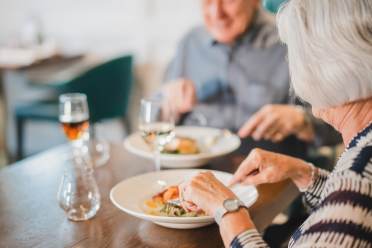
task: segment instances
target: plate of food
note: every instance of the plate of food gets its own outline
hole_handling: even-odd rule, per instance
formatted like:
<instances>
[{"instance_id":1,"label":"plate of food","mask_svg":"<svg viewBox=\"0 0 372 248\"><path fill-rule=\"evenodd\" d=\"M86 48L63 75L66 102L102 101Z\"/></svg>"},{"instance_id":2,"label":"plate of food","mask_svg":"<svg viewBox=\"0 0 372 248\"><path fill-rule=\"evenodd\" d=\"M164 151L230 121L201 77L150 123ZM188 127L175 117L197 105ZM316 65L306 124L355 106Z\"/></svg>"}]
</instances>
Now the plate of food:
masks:
<instances>
[{"instance_id":1,"label":"plate of food","mask_svg":"<svg viewBox=\"0 0 372 248\"><path fill-rule=\"evenodd\" d=\"M214 223L214 218L205 214L200 210L196 210L186 209L173 203L179 199L178 185L201 172L206 170L189 169L187 170L169 170L147 173L127 179L119 183L111 189L110 198L113 204L121 210L128 214L136 217L168 228L185 229L197 228ZM256 200L258 196L258 192L254 186L246 186L238 185L232 188L237 197L244 202L247 207L251 206ZM219 180L226 185L231 178L233 174L217 171L211 171Z\"/></svg>"},{"instance_id":2,"label":"plate of food","mask_svg":"<svg viewBox=\"0 0 372 248\"><path fill-rule=\"evenodd\" d=\"M175 133L174 137L165 147L160 156L162 166L169 168L189 168L198 167L207 163L212 159L228 154L239 148L241 142L238 136L226 130L206 127L179 126L175 128ZM139 156L151 159L153 159L153 149L143 138L140 132L136 132L128 137L123 143L127 150Z\"/></svg>"}]
</instances>

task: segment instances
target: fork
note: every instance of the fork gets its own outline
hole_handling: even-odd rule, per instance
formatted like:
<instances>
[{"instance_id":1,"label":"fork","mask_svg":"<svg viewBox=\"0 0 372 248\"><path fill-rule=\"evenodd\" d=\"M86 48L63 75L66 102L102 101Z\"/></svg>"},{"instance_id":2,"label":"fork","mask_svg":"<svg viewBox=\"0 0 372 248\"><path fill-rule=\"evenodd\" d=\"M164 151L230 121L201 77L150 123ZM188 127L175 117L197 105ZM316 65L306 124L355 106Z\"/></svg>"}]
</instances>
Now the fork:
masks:
<instances>
[{"instance_id":1,"label":"fork","mask_svg":"<svg viewBox=\"0 0 372 248\"><path fill-rule=\"evenodd\" d=\"M232 134L230 130L226 129L222 129L218 134L211 137L206 137L204 140L204 144L208 149L210 148L219 142L221 139L232 136Z\"/></svg>"},{"instance_id":2,"label":"fork","mask_svg":"<svg viewBox=\"0 0 372 248\"><path fill-rule=\"evenodd\" d=\"M180 207L182 207L182 201L179 199L170 199L172 200L168 200L167 203ZM227 187L231 189L231 190L235 187L241 185L239 184L235 184Z\"/></svg>"},{"instance_id":3,"label":"fork","mask_svg":"<svg viewBox=\"0 0 372 248\"><path fill-rule=\"evenodd\" d=\"M169 200L167 203L177 206L182 207L182 203L180 199L171 199L173 200Z\"/></svg>"}]
</instances>

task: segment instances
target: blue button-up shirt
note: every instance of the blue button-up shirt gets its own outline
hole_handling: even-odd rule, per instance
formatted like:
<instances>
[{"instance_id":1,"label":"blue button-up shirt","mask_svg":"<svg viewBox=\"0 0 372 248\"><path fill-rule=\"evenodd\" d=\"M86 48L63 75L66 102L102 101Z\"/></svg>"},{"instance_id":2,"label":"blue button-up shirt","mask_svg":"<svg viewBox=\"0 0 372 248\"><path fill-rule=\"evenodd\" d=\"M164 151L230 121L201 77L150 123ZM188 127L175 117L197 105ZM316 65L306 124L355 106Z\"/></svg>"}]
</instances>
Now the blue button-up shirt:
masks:
<instances>
[{"instance_id":1,"label":"blue button-up shirt","mask_svg":"<svg viewBox=\"0 0 372 248\"><path fill-rule=\"evenodd\" d=\"M185 116L182 124L191 125L205 125L218 128L228 128L234 132L240 129L249 118L262 107L268 104L291 104L295 102L295 97L290 92L290 81L288 65L286 58L286 46L280 42L275 25L265 18L262 12L258 11L251 25L243 35L237 39L235 43L230 45L218 43L208 32L205 27L196 27L184 37L180 43L175 56L169 66L165 76L165 82L181 78L192 80L196 84L198 103L191 113ZM291 135L282 142L277 144L264 140L257 142L249 138L243 140L242 152L247 153L252 148L257 147L297 156L304 157L308 146ZM340 136L329 126L309 115L316 133L315 145L330 145L337 144L340 140Z\"/></svg>"},{"instance_id":2,"label":"blue button-up shirt","mask_svg":"<svg viewBox=\"0 0 372 248\"><path fill-rule=\"evenodd\" d=\"M201 115L205 118L209 127L226 128L236 131L257 111L266 104L290 102L289 89L289 74L286 59L286 47L279 41L275 26L264 18L259 11L251 25L245 33L233 44L229 45L218 43L208 32L204 27L198 27L194 29L184 37L179 46L175 57L171 63L166 74L166 81L182 78L192 80L196 86L199 103L192 112L185 119L184 124L198 124Z\"/></svg>"}]
</instances>

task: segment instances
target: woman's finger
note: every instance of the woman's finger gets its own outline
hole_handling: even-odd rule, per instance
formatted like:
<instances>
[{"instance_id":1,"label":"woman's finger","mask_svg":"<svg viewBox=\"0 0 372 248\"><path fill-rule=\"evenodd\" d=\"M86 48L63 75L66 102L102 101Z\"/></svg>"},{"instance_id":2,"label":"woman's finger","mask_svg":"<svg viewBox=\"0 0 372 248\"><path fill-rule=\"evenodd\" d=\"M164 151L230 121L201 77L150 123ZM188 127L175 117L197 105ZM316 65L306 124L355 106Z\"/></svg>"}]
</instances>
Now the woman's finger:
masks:
<instances>
[{"instance_id":1,"label":"woman's finger","mask_svg":"<svg viewBox=\"0 0 372 248\"><path fill-rule=\"evenodd\" d=\"M187 201L183 201L182 200L181 205L187 212L193 211L197 211L196 212L200 210L200 208L192 202Z\"/></svg>"},{"instance_id":2,"label":"woman's finger","mask_svg":"<svg viewBox=\"0 0 372 248\"><path fill-rule=\"evenodd\" d=\"M261 184L268 183L269 181L269 180L266 174L268 174L264 171L260 172L258 174L246 177L241 183L241 184L246 185L252 185L256 186Z\"/></svg>"},{"instance_id":3,"label":"woman's finger","mask_svg":"<svg viewBox=\"0 0 372 248\"><path fill-rule=\"evenodd\" d=\"M191 179L184 189L184 199L190 201L192 201L193 198L197 192L201 192L202 191L204 192L208 192L209 186L208 188L209 183L203 176L199 174Z\"/></svg>"},{"instance_id":4,"label":"woman's finger","mask_svg":"<svg viewBox=\"0 0 372 248\"><path fill-rule=\"evenodd\" d=\"M231 186L238 183L242 181L249 175L256 171L259 168L260 164L260 159L257 158L257 155L254 154L254 152L251 152L249 156L241 163L238 169L233 176L228 185Z\"/></svg>"}]
</instances>

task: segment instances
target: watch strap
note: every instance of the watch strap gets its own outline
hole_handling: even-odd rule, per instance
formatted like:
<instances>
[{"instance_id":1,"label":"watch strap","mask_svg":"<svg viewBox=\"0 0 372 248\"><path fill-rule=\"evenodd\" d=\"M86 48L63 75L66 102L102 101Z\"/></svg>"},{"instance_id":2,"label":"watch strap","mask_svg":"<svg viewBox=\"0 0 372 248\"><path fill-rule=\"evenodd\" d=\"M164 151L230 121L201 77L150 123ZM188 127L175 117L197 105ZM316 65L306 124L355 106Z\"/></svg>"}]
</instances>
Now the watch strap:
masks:
<instances>
[{"instance_id":1,"label":"watch strap","mask_svg":"<svg viewBox=\"0 0 372 248\"><path fill-rule=\"evenodd\" d=\"M215 221L219 226L220 224L220 223L222 219L222 218L227 212L227 211L224 207L221 207L217 208L217 209L214 216Z\"/></svg>"},{"instance_id":2,"label":"watch strap","mask_svg":"<svg viewBox=\"0 0 372 248\"><path fill-rule=\"evenodd\" d=\"M238 204L238 208L234 211L230 211L226 209L226 208L222 206L218 208L217 208L215 213L214 218L217 224L220 225L220 223L223 217L228 213L235 212L240 210L240 208L247 208L246 206L241 200L237 199Z\"/></svg>"}]
</instances>

